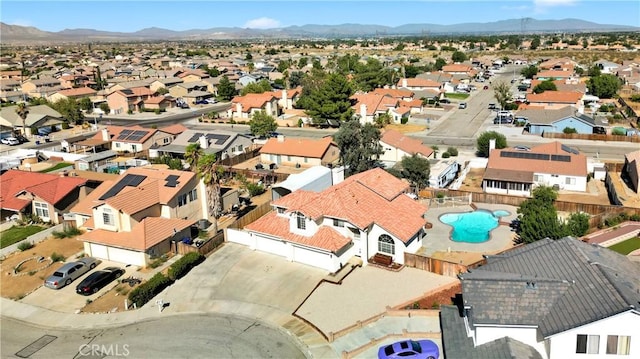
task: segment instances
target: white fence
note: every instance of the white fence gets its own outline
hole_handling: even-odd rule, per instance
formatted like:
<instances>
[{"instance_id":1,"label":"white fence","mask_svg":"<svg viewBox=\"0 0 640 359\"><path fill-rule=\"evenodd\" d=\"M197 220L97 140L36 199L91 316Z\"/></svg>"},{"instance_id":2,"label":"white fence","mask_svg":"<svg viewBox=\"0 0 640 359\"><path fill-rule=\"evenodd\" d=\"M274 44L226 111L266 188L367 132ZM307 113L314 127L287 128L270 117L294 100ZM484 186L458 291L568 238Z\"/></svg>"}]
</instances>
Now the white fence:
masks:
<instances>
[{"instance_id":1,"label":"white fence","mask_svg":"<svg viewBox=\"0 0 640 359\"><path fill-rule=\"evenodd\" d=\"M226 241L241 244L249 247L252 245L251 241L251 237L249 233L243 230L234 229L230 228L226 228L225 239Z\"/></svg>"}]
</instances>

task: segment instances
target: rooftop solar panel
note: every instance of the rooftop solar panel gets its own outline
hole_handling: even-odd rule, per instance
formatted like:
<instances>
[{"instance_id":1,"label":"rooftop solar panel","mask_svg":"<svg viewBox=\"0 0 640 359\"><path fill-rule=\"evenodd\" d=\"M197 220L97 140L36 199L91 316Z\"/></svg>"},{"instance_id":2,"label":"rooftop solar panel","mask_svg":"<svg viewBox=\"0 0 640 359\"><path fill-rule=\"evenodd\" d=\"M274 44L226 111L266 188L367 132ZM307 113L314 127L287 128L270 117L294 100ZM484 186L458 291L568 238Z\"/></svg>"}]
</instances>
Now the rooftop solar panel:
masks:
<instances>
[{"instance_id":1,"label":"rooftop solar panel","mask_svg":"<svg viewBox=\"0 0 640 359\"><path fill-rule=\"evenodd\" d=\"M127 174L104 194L98 200L105 200L118 194L124 187L129 186L135 187L139 185L147 177L142 175Z\"/></svg>"},{"instance_id":2,"label":"rooftop solar panel","mask_svg":"<svg viewBox=\"0 0 640 359\"><path fill-rule=\"evenodd\" d=\"M117 138L117 140L123 140L127 138L130 134L134 132L133 130L122 130Z\"/></svg>"}]
</instances>

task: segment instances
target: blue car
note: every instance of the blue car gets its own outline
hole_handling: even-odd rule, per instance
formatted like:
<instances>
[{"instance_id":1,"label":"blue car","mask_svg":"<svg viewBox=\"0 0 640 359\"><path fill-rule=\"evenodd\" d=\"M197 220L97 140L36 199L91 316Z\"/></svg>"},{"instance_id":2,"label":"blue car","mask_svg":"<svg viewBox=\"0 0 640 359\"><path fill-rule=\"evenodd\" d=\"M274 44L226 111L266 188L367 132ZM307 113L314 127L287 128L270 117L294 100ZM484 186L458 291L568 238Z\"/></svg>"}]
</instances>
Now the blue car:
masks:
<instances>
[{"instance_id":1,"label":"blue car","mask_svg":"<svg viewBox=\"0 0 640 359\"><path fill-rule=\"evenodd\" d=\"M436 343L430 340L420 340L416 341L412 340L403 340L386 346L380 347L378 353L378 359L410 358L417 359L439 359L439 349Z\"/></svg>"}]
</instances>

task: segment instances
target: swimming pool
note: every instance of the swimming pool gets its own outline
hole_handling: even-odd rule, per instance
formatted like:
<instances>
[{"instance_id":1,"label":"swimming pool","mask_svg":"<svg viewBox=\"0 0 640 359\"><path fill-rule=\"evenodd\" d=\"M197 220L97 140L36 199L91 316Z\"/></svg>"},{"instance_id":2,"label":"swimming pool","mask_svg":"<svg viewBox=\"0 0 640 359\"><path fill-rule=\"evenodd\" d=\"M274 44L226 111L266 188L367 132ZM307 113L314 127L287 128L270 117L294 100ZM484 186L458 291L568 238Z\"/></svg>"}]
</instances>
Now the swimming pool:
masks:
<instances>
[{"instance_id":1,"label":"swimming pool","mask_svg":"<svg viewBox=\"0 0 640 359\"><path fill-rule=\"evenodd\" d=\"M490 231L498 226L498 217L510 216L510 212L501 210L493 212L482 210L477 210L472 212L458 213L447 213L440 216L440 221L453 227L450 237L455 242L481 243L490 239Z\"/></svg>"}]
</instances>

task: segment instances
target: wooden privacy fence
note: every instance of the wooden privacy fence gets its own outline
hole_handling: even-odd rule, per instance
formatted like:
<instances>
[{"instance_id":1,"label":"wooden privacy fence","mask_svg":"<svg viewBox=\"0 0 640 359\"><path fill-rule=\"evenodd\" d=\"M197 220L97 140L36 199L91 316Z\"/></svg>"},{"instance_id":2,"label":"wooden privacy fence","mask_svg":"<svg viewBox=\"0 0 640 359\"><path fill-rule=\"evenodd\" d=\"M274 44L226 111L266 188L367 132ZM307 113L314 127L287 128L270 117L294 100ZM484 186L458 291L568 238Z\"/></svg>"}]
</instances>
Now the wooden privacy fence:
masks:
<instances>
[{"instance_id":1,"label":"wooden privacy fence","mask_svg":"<svg viewBox=\"0 0 640 359\"><path fill-rule=\"evenodd\" d=\"M468 268L474 268L487 262L484 259L470 265L465 265L442 260L411 253L405 253L404 256L405 266L419 269L438 274L451 277L457 278L458 274L466 272Z\"/></svg>"},{"instance_id":2,"label":"wooden privacy fence","mask_svg":"<svg viewBox=\"0 0 640 359\"><path fill-rule=\"evenodd\" d=\"M245 214L229 225L228 228L241 229L248 224L253 222L264 215L271 211L271 206L269 201L258 206Z\"/></svg>"},{"instance_id":3,"label":"wooden privacy fence","mask_svg":"<svg viewBox=\"0 0 640 359\"><path fill-rule=\"evenodd\" d=\"M258 156L260 148L259 147L251 150L249 150L243 153L232 157L228 157L220 161L221 166L222 165L229 166L233 166Z\"/></svg>"},{"instance_id":4,"label":"wooden privacy fence","mask_svg":"<svg viewBox=\"0 0 640 359\"><path fill-rule=\"evenodd\" d=\"M203 255L206 255L211 252L218 247L224 242L224 232L220 230L216 235L209 239L199 246L191 245L181 242L176 242L176 253L182 255L193 252L198 252Z\"/></svg>"},{"instance_id":5,"label":"wooden privacy fence","mask_svg":"<svg viewBox=\"0 0 640 359\"><path fill-rule=\"evenodd\" d=\"M580 134L574 133L570 134L549 132L544 132L543 137L546 138L572 139L593 140L606 141L623 142L627 142L640 143L640 136L613 135L595 134Z\"/></svg>"}]
</instances>

